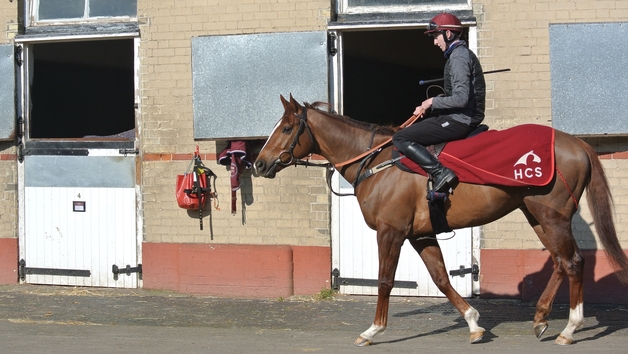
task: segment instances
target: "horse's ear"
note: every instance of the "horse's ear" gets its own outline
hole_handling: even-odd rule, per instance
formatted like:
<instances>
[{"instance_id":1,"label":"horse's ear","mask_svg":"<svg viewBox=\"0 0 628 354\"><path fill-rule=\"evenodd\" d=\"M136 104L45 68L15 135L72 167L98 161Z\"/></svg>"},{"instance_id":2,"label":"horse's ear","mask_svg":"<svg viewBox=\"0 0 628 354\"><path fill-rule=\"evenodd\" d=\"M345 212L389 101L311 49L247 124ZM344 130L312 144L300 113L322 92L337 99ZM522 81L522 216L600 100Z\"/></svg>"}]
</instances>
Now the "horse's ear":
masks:
<instances>
[{"instance_id":1,"label":"horse's ear","mask_svg":"<svg viewBox=\"0 0 628 354\"><path fill-rule=\"evenodd\" d=\"M290 102L287 101L283 96L284 95L280 95L280 98L285 111L292 109Z\"/></svg>"},{"instance_id":2,"label":"horse's ear","mask_svg":"<svg viewBox=\"0 0 628 354\"><path fill-rule=\"evenodd\" d=\"M293 98L292 94L290 94L290 102L295 112L298 112L301 107L299 103Z\"/></svg>"}]
</instances>

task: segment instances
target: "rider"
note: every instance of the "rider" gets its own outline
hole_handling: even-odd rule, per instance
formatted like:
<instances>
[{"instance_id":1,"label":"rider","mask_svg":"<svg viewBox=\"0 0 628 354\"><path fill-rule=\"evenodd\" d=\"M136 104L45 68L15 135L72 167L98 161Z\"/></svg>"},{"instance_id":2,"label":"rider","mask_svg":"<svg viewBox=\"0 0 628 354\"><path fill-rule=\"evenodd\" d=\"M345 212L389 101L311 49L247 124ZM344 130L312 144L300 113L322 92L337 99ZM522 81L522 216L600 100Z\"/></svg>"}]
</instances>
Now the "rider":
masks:
<instances>
[{"instance_id":1,"label":"rider","mask_svg":"<svg viewBox=\"0 0 628 354\"><path fill-rule=\"evenodd\" d=\"M433 190L439 192L446 192L457 184L458 178L453 171L443 166L424 146L432 145L465 138L483 121L485 106L485 83L483 71L477 57L466 45L465 41L460 39L463 29L461 22L457 17L449 13L442 13L435 16L428 25L428 30L424 33L433 36L435 45L441 49L447 59L444 69L444 87L445 95L429 98L416 108L413 114L420 117L430 108L437 110L438 115L428 117L418 121L412 125L397 132L393 137L393 143L398 150L420 166L433 177Z\"/></svg>"}]
</instances>

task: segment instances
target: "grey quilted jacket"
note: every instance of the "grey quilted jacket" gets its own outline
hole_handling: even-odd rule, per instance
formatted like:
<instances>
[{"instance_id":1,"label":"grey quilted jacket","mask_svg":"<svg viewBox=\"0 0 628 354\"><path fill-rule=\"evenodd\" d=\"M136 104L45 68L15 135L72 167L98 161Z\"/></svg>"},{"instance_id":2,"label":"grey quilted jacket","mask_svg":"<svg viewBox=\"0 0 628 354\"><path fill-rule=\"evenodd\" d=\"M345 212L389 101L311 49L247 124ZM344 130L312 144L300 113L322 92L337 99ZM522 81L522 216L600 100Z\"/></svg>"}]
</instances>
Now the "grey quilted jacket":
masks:
<instances>
[{"instance_id":1,"label":"grey quilted jacket","mask_svg":"<svg viewBox=\"0 0 628 354\"><path fill-rule=\"evenodd\" d=\"M433 97L432 108L438 111L438 115L448 115L454 120L473 126L477 126L483 121L485 114L485 104L486 86L482 69L479 61L477 57L466 45L464 41L460 41L451 51L447 50L445 54L448 58L444 70L444 84L445 96Z\"/></svg>"}]
</instances>

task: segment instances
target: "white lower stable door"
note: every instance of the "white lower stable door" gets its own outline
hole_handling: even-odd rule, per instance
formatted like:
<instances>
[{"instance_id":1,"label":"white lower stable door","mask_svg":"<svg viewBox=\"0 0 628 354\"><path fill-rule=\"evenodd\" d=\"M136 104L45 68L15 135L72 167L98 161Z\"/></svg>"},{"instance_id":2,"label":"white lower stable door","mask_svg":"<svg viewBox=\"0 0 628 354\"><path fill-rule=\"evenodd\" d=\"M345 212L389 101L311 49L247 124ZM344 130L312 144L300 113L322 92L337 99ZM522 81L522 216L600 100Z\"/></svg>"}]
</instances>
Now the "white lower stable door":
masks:
<instances>
[{"instance_id":1,"label":"white lower stable door","mask_svg":"<svg viewBox=\"0 0 628 354\"><path fill-rule=\"evenodd\" d=\"M23 239L20 243L20 277L27 283L62 285L136 288L142 267L138 263L138 248L136 218L135 156L28 156L24 158Z\"/></svg>"},{"instance_id":2,"label":"white lower stable door","mask_svg":"<svg viewBox=\"0 0 628 354\"><path fill-rule=\"evenodd\" d=\"M333 244L334 249L333 259L333 281L340 292L345 294L368 295L377 295L378 255L376 232L368 227L364 221L356 197L335 197L332 208L334 229ZM477 229L467 228L437 235L451 283L462 297L473 297L474 282L477 286L477 266L473 262L473 236ZM412 246L406 241L403 246L395 278L395 286L391 295L408 296L421 296L440 297L444 296L433 282L422 260ZM339 188L340 193L353 193L353 188L341 176L336 184Z\"/></svg>"}]
</instances>

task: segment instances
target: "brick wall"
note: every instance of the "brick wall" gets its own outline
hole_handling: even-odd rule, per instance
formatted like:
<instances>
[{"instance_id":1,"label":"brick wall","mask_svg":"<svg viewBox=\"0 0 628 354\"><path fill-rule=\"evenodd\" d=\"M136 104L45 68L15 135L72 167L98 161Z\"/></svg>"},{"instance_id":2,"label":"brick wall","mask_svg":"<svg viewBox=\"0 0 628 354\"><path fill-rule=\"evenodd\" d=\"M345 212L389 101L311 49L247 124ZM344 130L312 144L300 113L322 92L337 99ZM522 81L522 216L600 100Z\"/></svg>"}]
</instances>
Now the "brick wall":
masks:
<instances>
[{"instance_id":1,"label":"brick wall","mask_svg":"<svg viewBox=\"0 0 628 354\"><path fill-rule=\"evenodd\" d=\"M245 172L242 179L242 189L237 193L238 203L236 216L230 213L229 170L217 164L215 156L225 146L222 142L193 141L193 115L191 59L191 38L197 36L296 31L324 30L329 19L330 1L283 1L259 0L222 2L205 0L180 2L139 0L138 7L141 29L140 55L141 59L141 119L142 185L145 238L146 242L174 242L256 244L279 244L325 246L330 245L329 216L329 195L324 182L324 169L288 169L272 180L251 177L250 172ZM197 145L205 156L204 163L218 175L217 186L221 210L212 210L214 240L210 235L208 218L204 218L205 230L200 231L196 214L177 208L174 197L175 176L186 170L191 154ZM280 104L278 92L276 105Z\"/></svg>"},{"instance_id":2,"label":"brick wall","mask_svg":"<svg viewBox=\"0 0 628 354\"><path fill-rule=\"evenodd\" d=\"M330 287L330 274L329 267L331 254L329 247L291 246L287 245L231 245L144 243L145 255L143 265L143 275L144 287L155 289L167 289L181 292L236 297L264 297L269 298L286 297L294 295L309 295L317 293L322 289Z\"/></svg>"},{"instance_id":3,"label":"brick wall","mask_svg":"<svg viewBox=\"0 0 628 354\"><path fill-rule=\"evenodd\" d=\"M191 38L199 36L275 32L325 30L329 17L330 1L307 1L292 0L279 2L268 0L247 0L225 2L214 0L204 0L180 2L157 0L139 0L138 5L138 15L141 25L141 44L140 49L141 69L142 128L146 131L142 138L142 150L146 153L190 153L197 143L193 141L192 114ZM214 152L215 147L213 143L201 144L204 151Z\"/></svg>"},{"instance_id":4,"label":"brick wall","mask_svg":"<svg viewBox=\"0 0 628 354\"><path fill-rule=\"evenodd\" d=\"M17 185L16 156L11 143L0 143L0 147L7 147L3 150L0 150L0 238L16 238L18 230L17 225L18 222L17 217Z\"/></svg>"},{"instance_id":5,"label":"brick wall","mask_svg":"<svg viewBox=\"0 0 628 354\"><path fill-rule=\"evenodd\" d=\"M17 238L0 238L0 284L15 284L18 279L18 264L17 260L18 256L18 242Z\"/></svg>"},{"instance_id":6,"label":"brick wall","mask_svg":"<svg viewBox=\"0 0 628 354\"><path fill-rule=\"evenodd\" d=\"M17 171L14 141L7 141L5 142L0 142L0 238L17 238ZM11 44L14 37L17 32L17 1L10 2L9 1L0 2L0 21L4 26L4 36L0 36L0 44ZM7 256L12 255L11 262L14 269L17 264L17 253L13 254L13 247L3 251L0 244L0 252L8 252L3 254ZM9 241L11 245L14 241Z\"/></svg>"},{"instance_id":7,"label":"brick wall","mask_svg":"<svg viewBox=\"0 0 628 354\"><path fill-rule=\"evenodd\" d=\"M145 242L202 243L265 244L281 244L311 246L329 246L330 240L329 219L330 198L325 185L324 170L311 168L294 168L283 171L273 180L252 177L250 171L244 173L241 178L241 188L237 193L237 210L235 216L230 212L231 198L229 172L225 166L219 165L215 162L215 156L207 155L203 162L218 175L216 186L220 210L215 209L214 199L211 203L211 225L209 215L210 205L206 205L203 221L204 229L200 230L197 211L187 211L178 207L175 200L175 182L176 174L185 172L190 160L185 160L145 162L143 194L144 198L144 217Z\"/></svg>"},{"instance_id":8,"label":"brick wall","mask_svg":"<svg viewBox=\"0 0 628 354\"><path fill-rule=\"evenodd\" d=\"M478 48L480 59L485 70L511 68L511 72L487 75L487 117L485 122L493 128L500 129L526 123L551 125L551 96L549 42L549 23L608 22L626 21L628 17L628 3L624 1L526 1L474 0L474 12L478 20ZM541 244L521 213L517 211L483 228L482 248L527 249L541 249ZM605 158L603 162L615 200L615 211L618 234L624 248L628 248L628 231L626 226L628 211L628 182L625 171L628 166L628 160L616 154L614 158ZM583 197L582 207L576 216L575 235L582 248L599 248L596 242L591 239L590 230L591 217ZM599 152L627 152L626 139L605 138L592 141Z\"/></svg>"},{"instance_id":9,"label":"brick wall","mask_svg":"<svg viewBox=\"0 0 628 354\"><path fill-rule=\"evenodd\" d=\"M330 247L329 193L325 185L323 170L298 168L285 170L272 180L251 178L248 172L244 174L242 190L238 192L238 213L231 216L228 170L214 161L223 144L211 141L193 141L191 38L197 36L296 31L325 30L329 17L331 1L273 0L237 0L226 2L215 0L138 0L138 15L140 26L140 118L141 185L144 241L150 243L190 243L317 246ZM473 9L478 21L478 51L484 70L511 68L510 72L487 76L487 123L496 130L524 123L551 124L551 96L548 29L550 23L625 21L628 16L628 3L624 1L523 1L475 0ZM205 230L199 230L197 216L178 208L174 199L175 176L186 169L190 155L198 144L205 163L217 173L220 210L212 210L213 241L208 217L204 218ZM615 200L617 231L623 246L628 249L628 176L627 144L624 138L588 139L602 154L603 160ZM516 212L483 228L482 249L540 249L541 245L521 214ZM0 145L0 177L4 187L0 200L0 238L15 238L17 231L17 213L15 148L11 142ZM596 249L600 247L591 235L591 218L584 199L573 229L582 248ZM18 1L0 3L0 19L5 25L5 34L0 43L10 43L16 31Z\"/></svg>"},{"instance_id":10,"label":"brick wall","mask_svg":"<svg viewBox=\"0 0 628 354\"><path fill-rule=\"evenodd\" d=\"M549 280L553 271L553 263L548 250L495 250L485 249L481 251L482 262L480 272L480 297L485 298L513 298L531 302L539 299ZM624 295L628 289L628 284L622 284L614 274L614 271L605 253L600 250L584 250L583 253L585 266L583 274L585 303L616 303L627 304L628 300ZM569 303L569 281L566 277L557 294L555 301L562 303Z\"/></svg>"},{"instance_id":11,"label":"brick wall","mask_svg":"<svg viewBox=\"0 0 628 354\"><path fill-rule=\"evenodd\" d=\"M12 38L13 38L17 32L18 14L17 10L18 6L18 1L7 1L3 2L0 2L0 23L4 24L4 31L5 35L0 38L0 44L9 43Z\"/></svg>"},{"instance_id":12,"label":"brick wall","mask_svg":"<svg viewBox=\"0 0 628 354\"><path fill-rule=\"evenodd\" d=\"M221 148L220 143L193 140L192 121L191 54L190 39L195 36L291 31L324 30L329 17L330 1L288 1L277 3L273 1L251 0L222 5L217 1L191 1L174 6L172 1L138 1L142 37L140 53L142 59L141 96L142 123L141 150L144 155L142 183L144 200L145 234L146 241L173 242L178 241L232 243L303 242L316 245L328 245L328 201L321 171L302 172L298 169L284 170L276 180L247 179L250 195L238 195L239 200L251 201L246 207L246 227L242 226L241 204L237 216L231 216L228 210L229 194L226 169L215 164L209 166L219 174L219 194L223 203L221 210L214 213L215 233L225 233L210 241L207 232L199 232L197 223L182 210L178 210L172 199L174 176L184 170L187 162L182 160L158 160L154 156L191 153L197 144L205 154L216 154ZM474 2L474 12L478 21L478 51L484 70L511 68L510 72L487 76L488 94L486 123L496 130L526 123L551 125L551 91L549 65L549 23L570 22L623 21L628 16L628 6L622 1L591 1L587 2L549 1L510 2L485 0ZM538 249L542 246L520 212L514 213L484 228L483 248ZM604 163L615 197L617 216L628 212L628 203L622 195L628 194L621 171L626 170L622 159L605 159ZM590 219L585 201L579 217L581 227L576 226L576 236L587 247L594 247L586 234L578 233ZM597 143L598 151L626 151L620 142L607 140ZM628 248L628 235L618 226L620 240ZM299 194L306 189L310 193L305 204ZM314 225L314 230L303 230ZM295 236L290 229L297 231Z\"/></svg>"}]
</instances>

